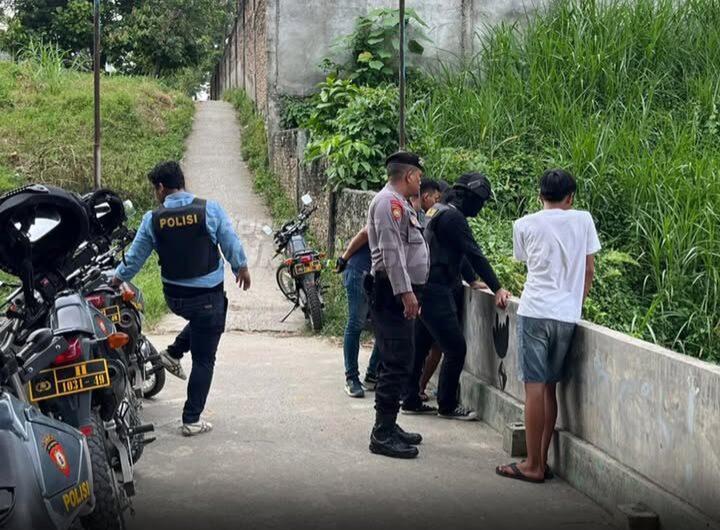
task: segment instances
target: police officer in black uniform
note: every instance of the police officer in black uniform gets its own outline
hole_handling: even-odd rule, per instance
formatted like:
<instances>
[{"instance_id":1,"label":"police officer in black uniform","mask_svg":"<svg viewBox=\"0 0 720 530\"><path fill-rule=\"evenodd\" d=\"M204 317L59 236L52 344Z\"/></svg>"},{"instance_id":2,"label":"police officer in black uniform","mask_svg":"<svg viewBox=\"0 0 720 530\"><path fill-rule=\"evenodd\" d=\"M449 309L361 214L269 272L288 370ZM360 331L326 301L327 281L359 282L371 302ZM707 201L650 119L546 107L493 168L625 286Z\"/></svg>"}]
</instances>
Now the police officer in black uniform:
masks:
<instances>
[{"instance_id":1,"label":"police officer in black uniform","mask_svg":"<svg viewBox=\"0 0 720 530\"><path fill-rule=\"evenodd\" d=\"M407 199L419 194L423 166L420 158L416 154L401 152L388 157L386 164L389 179L386 187L375 196L368 210L368 234L372 260L372 285L370 299L371 311L380 357L376 395L376 420L371 435L370 449L372 453L399 458L415 458L418 453L416 446L422 439L420 435L403 431L396 422L402 395L405 391L414 362L415 352L413 345L415 320L419 312L422 288L426 281L429 267L428 250L417 215Z\"/></svg>"},{"instance_id":2,"label":"police officer in black uniform","mask_svg":"<svg viewBox=\"0 0 720 530\"><path fill-rule=\"evenodd\" d=\"M402 407L405 413L425 413L429 408L422 403L419 393L419 380L422 364L433 342L439 343L444 355L439 381L438 396L438 416L448 419L469 420L476 419L476 413L459 405L457 397L459 381L464 365L467 347L459 314L458 302L454 294L461 275L464 260L469 264L495 294L498 307L505 308L511 294L502 288L493 269L474 239L466 217L476 217L492 193L489 180L479 173L464 174L443 201L428 211L429 222L424 233L430 248L431 265L428 282L424 291L423 310L415 332L416 364ZM467 270L462 276L466 278L473 277Z\"/></svg>"}]
</instances>

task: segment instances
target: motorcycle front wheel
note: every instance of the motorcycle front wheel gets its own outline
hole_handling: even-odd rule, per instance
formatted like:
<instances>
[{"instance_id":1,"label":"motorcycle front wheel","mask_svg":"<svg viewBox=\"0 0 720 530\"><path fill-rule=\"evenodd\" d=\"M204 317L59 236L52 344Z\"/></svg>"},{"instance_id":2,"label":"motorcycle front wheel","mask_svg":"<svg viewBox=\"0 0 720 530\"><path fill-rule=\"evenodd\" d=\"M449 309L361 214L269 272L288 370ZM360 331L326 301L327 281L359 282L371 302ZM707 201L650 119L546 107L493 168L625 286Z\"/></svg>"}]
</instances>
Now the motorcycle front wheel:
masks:
<instances>
[{"instance_id":1,"label":"motorcycle front wheel","mask_svg":"<svg viewBox=\"0 0 720 530\"><path fill-rule=\"evenodd\" d=\"M86 438L90 452L92 465L93 489L95 500L95 507L92 513L80 519L84 530L125 530L124 507L127 503L126 494L119 484L115 472L109 462L106 448L104 422L94 413L91 422L92 434Z\"/></svg>"},{"instance_id":2,"label":"motorcycle front wheel","mask_svg":"<svg viewBox=\"0 0 720 530\"><path fill-rule=\"evenodd\" d=\"M278 286L285 297L290 301L297 304L297 293L296 282L293 277L289 266L282 264L277 270L276 275L276 279Z\"/></svg>"}]
</instances>

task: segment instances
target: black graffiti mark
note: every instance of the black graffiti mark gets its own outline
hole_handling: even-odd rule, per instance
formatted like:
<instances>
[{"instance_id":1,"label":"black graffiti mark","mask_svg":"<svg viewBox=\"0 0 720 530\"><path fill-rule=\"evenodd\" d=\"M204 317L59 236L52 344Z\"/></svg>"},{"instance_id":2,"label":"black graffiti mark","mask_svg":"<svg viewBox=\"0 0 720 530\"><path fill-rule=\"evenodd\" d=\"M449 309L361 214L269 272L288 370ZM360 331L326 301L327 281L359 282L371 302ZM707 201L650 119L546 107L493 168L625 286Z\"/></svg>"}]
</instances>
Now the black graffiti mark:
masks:
<instances>
[{"instance_id":1,"label":"black graffiti mark","mask_svg":"<svg viewBox=\"0 0 720 530\"><path fill-rule=\"evenodd\" d=\"M504 362L501 360L498 370L498 374L500 382L500 388L501 390L505 390L507 382L508 377L504 367Z\"/></svg>"},{"instance_id":2,"label":"black graffiti mark","mask_svg":"<svg viewBox=\"0 0 720 530\"><path fill-rule=\"evenodd\" d=\"M509 324L510 320L506 314L505 322L500 324L499 318L499 314L496 313L495 324L493 327L493 339L495 351L499 358L503 359L506 357L509 345Z\"/></svg>"}]
</instances>

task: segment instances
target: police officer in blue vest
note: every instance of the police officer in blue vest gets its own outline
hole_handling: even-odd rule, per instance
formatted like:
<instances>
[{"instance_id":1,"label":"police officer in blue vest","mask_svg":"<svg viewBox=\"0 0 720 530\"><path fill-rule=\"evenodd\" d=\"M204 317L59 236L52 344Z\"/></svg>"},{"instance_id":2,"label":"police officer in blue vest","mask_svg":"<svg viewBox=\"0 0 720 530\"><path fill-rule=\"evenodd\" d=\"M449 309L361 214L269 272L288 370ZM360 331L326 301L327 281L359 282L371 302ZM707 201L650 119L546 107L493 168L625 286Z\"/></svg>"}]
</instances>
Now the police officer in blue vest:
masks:
<instances>
[{"instance_id":1,"label":"police officer in blue vest","mask_svg":"<svg viewBox=\"0 0 720 530\"><path fill-rule=\"evenodd\" d=\"M177 162L166 162L158 165L150 172L149 177L161 206L154 211L146 213L123 264L115 271L115 284L131 280L140 270L154 249L159 257L165 299L172 312L189 321L172 346L161 353L161 362L170 373L182 379L187 379L179 361L185 352L190 351L192 356L192 366L182 418L182 435L189 436L210 432L212 425L201 417L211 385L217 348L225 328L227 301L224 291L224 261L220 251L231 266L239 287L248 290L251 283L245 252L228 216L219 204L198 198L185 190L185 177Z\"/></svg>"}]
</instances>

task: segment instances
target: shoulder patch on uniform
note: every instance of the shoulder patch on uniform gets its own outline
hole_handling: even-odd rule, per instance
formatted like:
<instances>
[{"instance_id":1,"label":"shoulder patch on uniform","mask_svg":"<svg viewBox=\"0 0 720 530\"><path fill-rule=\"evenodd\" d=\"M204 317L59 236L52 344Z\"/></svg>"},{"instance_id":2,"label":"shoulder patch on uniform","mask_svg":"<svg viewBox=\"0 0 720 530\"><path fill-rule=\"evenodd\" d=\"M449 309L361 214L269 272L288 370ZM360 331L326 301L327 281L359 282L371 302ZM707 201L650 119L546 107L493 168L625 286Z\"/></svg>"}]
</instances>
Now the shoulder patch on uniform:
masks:
<instances>
[{"instance_id":1,"label":"shoulder patch on uniform","mask_svg":"<svg viewBox=\"0 0 720 530\"><path fill-rule=\"evenodd\" d=\"M426 213L426 217L431 218L429 217L433 217L436 214L438 210L436 208L432 207Z\"/></svg>"},{"instance_id":2,"label":"shoulder patch on uniform","mask_svg":"<svg viewBox=\"0 0 720 530\"><path fill-rule=\"evenodd\" d=\"M404 204L399 200L394 197L391 201L391 211L394 218L398 221L402 219L404 210Z\"/></svg>"}]
</instances>

